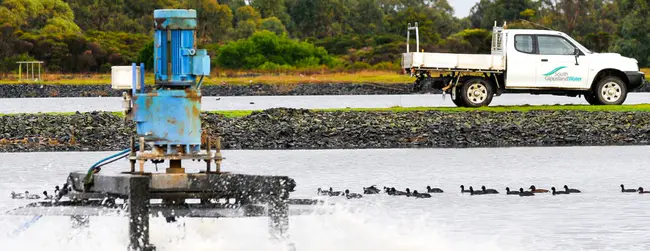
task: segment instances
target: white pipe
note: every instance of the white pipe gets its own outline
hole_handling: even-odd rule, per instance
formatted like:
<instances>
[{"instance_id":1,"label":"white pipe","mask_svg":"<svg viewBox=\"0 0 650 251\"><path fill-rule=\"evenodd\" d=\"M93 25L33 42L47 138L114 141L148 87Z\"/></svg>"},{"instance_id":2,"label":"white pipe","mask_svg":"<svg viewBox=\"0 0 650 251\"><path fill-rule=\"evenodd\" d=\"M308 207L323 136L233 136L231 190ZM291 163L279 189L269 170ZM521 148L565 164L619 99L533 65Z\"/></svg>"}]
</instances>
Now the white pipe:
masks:
<instances>
[{"instance_id":1,"label":"white pipe","mask_svg":"<svg viewBox=\"0 0 650 251\"><path fill-rule=\"evenodd\" d=\"M407 46L406 51L408 54L410 51L409 41L410 39L410 33L411 27L409 22L408 26L407 31L406 48Z\"/></svg>"},{"instance_id":2,"label":"white pipe","mask_svg":"<svg viewBox=\"0 0 650 251\"><path fill-rule=\"evenodd\" d=\"M416 21L415 32L416 30L416 40L417 44L416 46L417 48L417 52L420 52L419 43L419 29Z\"/></svg>"}]
</instances>

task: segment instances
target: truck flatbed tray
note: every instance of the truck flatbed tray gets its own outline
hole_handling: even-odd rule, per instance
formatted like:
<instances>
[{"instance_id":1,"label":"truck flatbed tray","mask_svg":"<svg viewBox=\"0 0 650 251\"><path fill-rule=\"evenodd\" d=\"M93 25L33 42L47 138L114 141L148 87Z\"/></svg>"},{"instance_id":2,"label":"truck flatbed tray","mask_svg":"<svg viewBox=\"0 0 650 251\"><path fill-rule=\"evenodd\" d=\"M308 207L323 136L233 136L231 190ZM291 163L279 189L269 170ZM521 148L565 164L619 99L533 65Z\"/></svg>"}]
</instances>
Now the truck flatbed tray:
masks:
<instances>
[{"instance_id":1,"label":"truck flatbed tray","mask_svg":"<svg viewBox=\"0 0 650 251\"><path fill-rule=\"evenodd\" d=\"M402 65L402 69L440 70L438 71L470 71L493 72L501 72L505 70L505 61L503 55L479 54L465 54L441 53L409 52L411 53L403 53Z\"/></svg>"}]
</instances>

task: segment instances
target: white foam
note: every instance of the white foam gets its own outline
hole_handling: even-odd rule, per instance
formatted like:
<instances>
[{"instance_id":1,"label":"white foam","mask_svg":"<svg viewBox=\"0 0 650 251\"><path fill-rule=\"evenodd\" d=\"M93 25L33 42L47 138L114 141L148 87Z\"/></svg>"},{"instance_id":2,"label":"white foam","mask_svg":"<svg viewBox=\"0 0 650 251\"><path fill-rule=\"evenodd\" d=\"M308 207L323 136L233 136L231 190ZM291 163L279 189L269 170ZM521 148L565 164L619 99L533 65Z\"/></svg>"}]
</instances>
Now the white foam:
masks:
<instances>
[{"instance_id":1,"label":"white foam","mask_svg":"<svg viewBox=\"0 0 650 251\"><path fill-rule=\"evenodd\" d=\"M406 250L411 251L450 250L469 251L484 250L488 251L507 250L499 247L497 242L488 238L481 240L456 233L445 233L442 226L431 220L428 213L412 217L406 217L391 212L390 208L377 204L364 207L353 207L347 204L340 204L336 206L325 206L332 214L295 216L290 217L290 239L299 251L361 250L386 251ZM268 232L268 217L256 218L192 219L180 219L175 223L166 223L163 218L151 218L151 241L160 251L215 250L225 251L234 250L282 251L286 248L285 244L271 241ZM87 229L73 229L69 217L44 217L18 236L8 237L7 235L26 220L26 217L17 217L3 216L0 220L3 226L0 238L4 250L91 250L95 251L122 250L126 247L128 240L127 220L123 217L92 217ZM523 250L517 247L511 250Z\"/></svg>"}]
</instances>

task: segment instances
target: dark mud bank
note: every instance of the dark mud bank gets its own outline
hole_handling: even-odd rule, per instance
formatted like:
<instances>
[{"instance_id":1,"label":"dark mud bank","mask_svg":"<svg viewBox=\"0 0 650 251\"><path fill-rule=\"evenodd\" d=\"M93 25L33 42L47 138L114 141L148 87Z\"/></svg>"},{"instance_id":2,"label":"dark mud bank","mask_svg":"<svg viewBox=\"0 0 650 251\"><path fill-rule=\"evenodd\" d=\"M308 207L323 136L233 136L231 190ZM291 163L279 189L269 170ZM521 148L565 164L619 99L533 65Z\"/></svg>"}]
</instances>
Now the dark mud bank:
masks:
<instances>
[{"instance_id":1,"label":"dark mud bank","mask_svg":"<svg viewBox=\"0 0 650 251\"><path fill-rule=\"evenodd\" d=\"M403 148L494 147L541 146L645 145L649 143L650 124L650 113L640 112L533 111L527 112L455 112L426 111L406 112L318 112L290 109L272 109L237 118L226 118L216 114L204 114L203 130L214 136L218 134L223 136L223 149L308 149ZM123 118L114 114L101 112L66 115L54 115L36 114L9 116L0 116L0 152L51 151L115 151L127 148L133 126L131 122L124 123Z\"/></svg>"},{"instance_id":2,"label":"dark mud bank","mask_svg":"<svg viewBox=\"0 0 650 251\"><path fill-rule=\"evenodd\" d=\"M239 85L209 85L201 87L203 96L256 96L279 95L366 95L389 94L411 94L412 84L385 84L365 83L361 84L341 83L321 83L317 84L313 83L306 83L304 84L261 84ZM58 85L54 84L50 85L46 84L41 85L35 84L0 84L0 98L31 98L54 97L118 97L122 96L122 90L112 90L110 84L102 85Z\"/></svg>"}]
</instances>

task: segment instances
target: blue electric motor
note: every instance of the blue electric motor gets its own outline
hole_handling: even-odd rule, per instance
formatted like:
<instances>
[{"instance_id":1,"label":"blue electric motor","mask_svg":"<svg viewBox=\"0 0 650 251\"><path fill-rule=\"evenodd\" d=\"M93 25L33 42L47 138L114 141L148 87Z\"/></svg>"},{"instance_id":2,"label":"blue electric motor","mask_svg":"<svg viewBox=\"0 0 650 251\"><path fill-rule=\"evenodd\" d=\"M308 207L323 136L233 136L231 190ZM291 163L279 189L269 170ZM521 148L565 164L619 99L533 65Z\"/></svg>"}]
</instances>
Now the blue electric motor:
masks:
<instances>
[{"instance_id":1,"label":"blue electric motor","mask_svg":"<svg viewBox=\"0 0 650 251\"><path fill-rule=\"evenodd\" d=\"M201 143L201 123L200 119L201 107L201 98L200 87L204 76L210 75L210 60L206 50L196 50L196 37L197 17L196 10L165 9L154 11L155 36L154 41L154 61L155 87L151 92L145 93L142 87L142 93L133 93L133 119L137 124L137 133L139 137L143 137L147 143L152 143L155 152L160 155L191 155L199 152Z\"/></svg>"}]
</instances>

